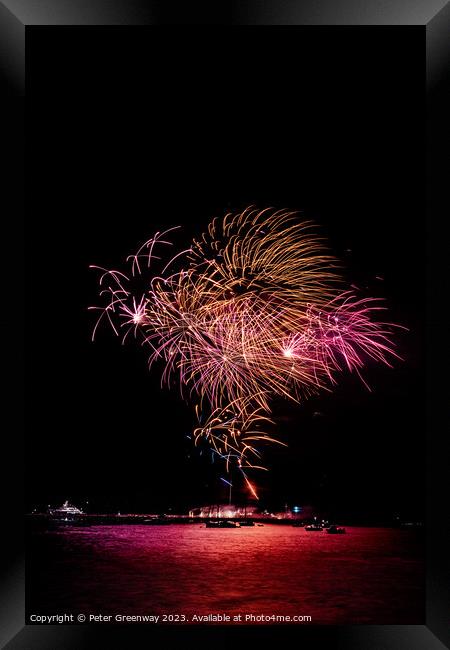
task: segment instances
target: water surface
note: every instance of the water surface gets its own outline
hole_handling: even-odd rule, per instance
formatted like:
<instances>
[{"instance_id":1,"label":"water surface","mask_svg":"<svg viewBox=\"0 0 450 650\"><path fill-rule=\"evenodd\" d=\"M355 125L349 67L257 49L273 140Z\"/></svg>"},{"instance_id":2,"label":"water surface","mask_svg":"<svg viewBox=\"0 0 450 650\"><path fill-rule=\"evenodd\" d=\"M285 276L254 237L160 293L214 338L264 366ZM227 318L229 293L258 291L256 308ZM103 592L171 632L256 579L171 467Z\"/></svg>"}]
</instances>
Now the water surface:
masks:
<instances>
[{"instance_id":1,"label":"water surface","mask_svg":"<svg viewBox=\"0 0 450 650\"><path fill-rule=\"evenodd\" d=\"M29 538L27 581L27 613L90 612L104 614L184 614L188 617L219 613L240 614L311 615L313 624L419 624L424 622L424 572L420 531L380 528L347 528L347 535L333 535L280 525L217 530L194 524L160 526L128 525L73 527L35 533Z\"/></svg>"}]
</instances>

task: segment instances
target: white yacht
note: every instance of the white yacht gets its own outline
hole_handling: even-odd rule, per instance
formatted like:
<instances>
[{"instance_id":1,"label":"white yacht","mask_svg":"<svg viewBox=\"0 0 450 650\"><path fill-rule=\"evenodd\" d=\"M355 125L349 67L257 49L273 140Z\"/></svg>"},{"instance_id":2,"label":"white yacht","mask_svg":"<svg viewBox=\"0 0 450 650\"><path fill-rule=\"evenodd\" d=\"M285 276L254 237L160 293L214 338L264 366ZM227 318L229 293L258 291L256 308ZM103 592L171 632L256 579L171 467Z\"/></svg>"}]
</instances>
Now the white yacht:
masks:
<instances>
[{"instance_id":1,"label":"white yacht","mask_svg":"<svg viewBox=\"0 0 450 650\"><path fill-rule=\"evenodd\" d=\"M48 512L52 517L65 520L70 520L84 514L82 510L72 505L66 500L61 507L57 508L50 508L49 506Z\"/></svg>"}]
</instances>

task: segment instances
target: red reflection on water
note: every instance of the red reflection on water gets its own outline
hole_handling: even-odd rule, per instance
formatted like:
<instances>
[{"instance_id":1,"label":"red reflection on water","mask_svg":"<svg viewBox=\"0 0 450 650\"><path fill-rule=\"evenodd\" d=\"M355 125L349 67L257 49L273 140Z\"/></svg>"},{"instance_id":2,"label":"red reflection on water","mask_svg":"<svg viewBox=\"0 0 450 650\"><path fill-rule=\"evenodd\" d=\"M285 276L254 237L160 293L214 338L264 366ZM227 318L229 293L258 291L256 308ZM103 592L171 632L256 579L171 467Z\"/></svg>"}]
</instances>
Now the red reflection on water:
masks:
<instances>
[{"instance_id":1,"label":"red reflection on water","mask_svg":"<svg viewBox=\"0 0 450 650\"><path fill-rule=\"evenodd\" d=\"M237 529L207 529L199 525L176 525L164 526L124 525L66 529L34 535L30 544L27 610L41 613L76 612L135 614L183 614L187 616L223 613L229 614L308 615L312 617L312 624L349 624L353 623L394 624L420 624L424 622L424 571L421 539L417 531L376 528L347 528L347 535L333 535L280 525Z\"/></svg>"}]
</instances>

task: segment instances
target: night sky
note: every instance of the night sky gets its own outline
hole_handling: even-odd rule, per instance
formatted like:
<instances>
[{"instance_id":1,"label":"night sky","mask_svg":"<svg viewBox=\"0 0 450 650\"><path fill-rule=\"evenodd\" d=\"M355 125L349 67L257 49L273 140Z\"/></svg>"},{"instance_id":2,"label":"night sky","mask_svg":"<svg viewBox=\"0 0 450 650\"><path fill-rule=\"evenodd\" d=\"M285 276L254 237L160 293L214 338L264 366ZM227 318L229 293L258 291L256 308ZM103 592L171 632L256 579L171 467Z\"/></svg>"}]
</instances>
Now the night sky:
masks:
<instances>
[{"instance_id":1,"label":"night sky","mask_svg":"<svg viewBox=\"0 0 450 650\"><path fill-rule=\"evenodd\" d=\"M373 390L370 394L356 376L341 374L339 387L300 406L280 400L274 404L278 436L289 444L288 449L266 448L265 461L271 472L251 475L267 508L310 503L347 520L374 522L394 516L419 517L423 515L424 398L423 381L424 241L418 225L424 212L421 123L423 112L422 39L414 28L383 30L382 39L376 29L271 28L269 45L264 27L227 29L105 29L101 48L93 31L84 31L82 51L74 29L31 33L32 70L28 80L31 104L27 263L27 507L69 500L95 511L168 511L227 498L223 467L193 449L188 438L194 421L192 406L182 401L177 390L161 389L158 365L149 374L144 350L132 343L124 347L105 325L92 345L90 337L96 319L86 307L98 304L96 274L87 267L92 263L120 269L125 257L161 228L182 225L180 244L203 231L212 217L249 206L290 208L317 222L335 254L344 261L348 280L362 287L365 295L386 298L390 319L410 329L398 335L398 351L405 360L393 369L369 364L364 375Z\"/></svg>"}]
</instances>

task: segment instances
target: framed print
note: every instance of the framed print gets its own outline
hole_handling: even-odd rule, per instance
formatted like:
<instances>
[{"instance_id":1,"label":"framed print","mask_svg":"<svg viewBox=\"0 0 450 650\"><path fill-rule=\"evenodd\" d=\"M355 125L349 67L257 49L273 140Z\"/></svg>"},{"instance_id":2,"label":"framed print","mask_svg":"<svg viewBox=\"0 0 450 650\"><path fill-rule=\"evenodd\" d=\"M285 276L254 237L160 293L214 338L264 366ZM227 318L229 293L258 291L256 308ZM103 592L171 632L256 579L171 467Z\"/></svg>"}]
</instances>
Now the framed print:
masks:
<instances>
[{"instance_id":1,"label":"framed print","mask_svg":"<svg viewBox=\"0 0 450 650\"><path fill-rule=\"evenodd\" d=\"M5 138L9 167L4 255L8 288L5 315L6 441L7 551L3 585L3 648L141 647L142 639L166 643L252 642L269 638L350 648L448 648L447 521L443 504L446 472L436 360L442 285L443 235L435 217L444 213L449 7L443 2L372 8L341 3L227 3L211 7L170 3L97 3L94 9L67 1L44 6L10 0L2 3L2 75L9 124Z\"/></svg>"}]
</instances>

